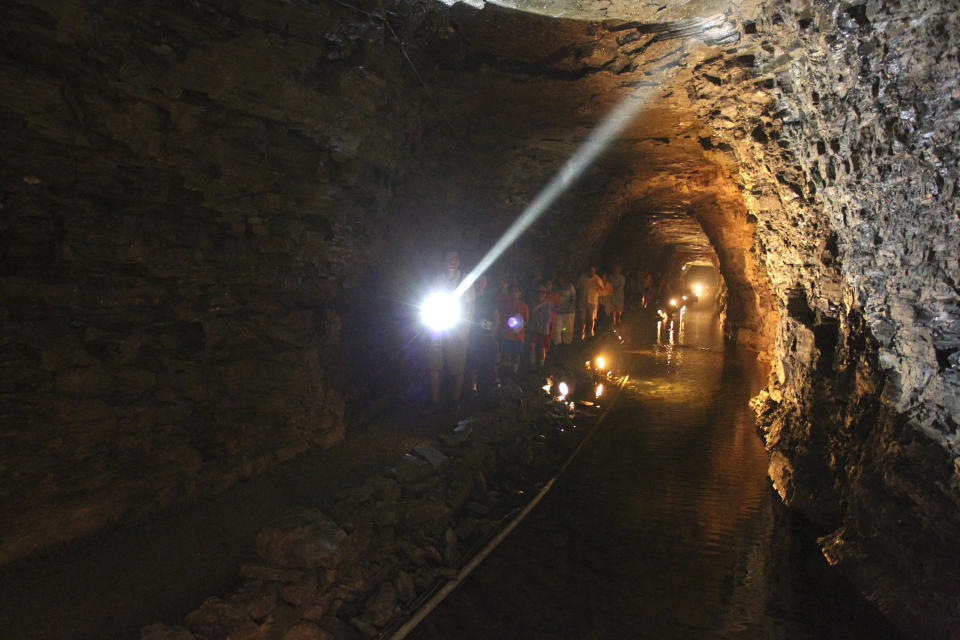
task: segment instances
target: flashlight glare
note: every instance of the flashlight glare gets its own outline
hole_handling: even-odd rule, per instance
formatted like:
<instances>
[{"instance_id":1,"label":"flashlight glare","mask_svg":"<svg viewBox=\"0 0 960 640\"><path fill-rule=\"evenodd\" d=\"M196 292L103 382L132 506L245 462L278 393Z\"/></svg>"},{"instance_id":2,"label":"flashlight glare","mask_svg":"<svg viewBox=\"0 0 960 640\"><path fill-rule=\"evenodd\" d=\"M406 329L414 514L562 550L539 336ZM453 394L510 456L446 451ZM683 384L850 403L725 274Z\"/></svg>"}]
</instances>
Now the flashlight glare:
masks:
<instances>
[{"instance_id":1,"label":"flashlight glare","mask_svg":"<svg viewBox=\"0 0 960 640\"><path fill-rule=\"evenodd\" d=\"M595 392L595 396L599 399L602 395L604 390L603 387L603 383L599 384L598 385Z\"/></svg>"},{"instance_id":2,"label":"flashlight glare","mask_svg":"<svg viewBox=\"0 0 960 640\"><path fill-rule=\"evenodd\" d=\"M451 328L460 321L460 309L457 299L449 294L435 292L429 296L421 306L421 321L430 328L437 331L441 331Z\"/></svg>"},{"instance_id":3,"label":"flashlight glare","mask_svg":"<svg viewBox=\"0 0 960 640\"><path fill-rule=\"evenodd\" d=\"M669 304L672 306L677 306L677 300L675 299L670 299Z\"/></svg>"},{"instance_id":4,"label":"flashlight glare","mask_svg":"<svg viewBox=\"0 0 960 640\"><path fill-rule=\"evenodd\" d=\"M702 294L703 290L703 285L699 284L698 284L694 286L694 294L698 296Z\"/></svg>"}]
</instances>

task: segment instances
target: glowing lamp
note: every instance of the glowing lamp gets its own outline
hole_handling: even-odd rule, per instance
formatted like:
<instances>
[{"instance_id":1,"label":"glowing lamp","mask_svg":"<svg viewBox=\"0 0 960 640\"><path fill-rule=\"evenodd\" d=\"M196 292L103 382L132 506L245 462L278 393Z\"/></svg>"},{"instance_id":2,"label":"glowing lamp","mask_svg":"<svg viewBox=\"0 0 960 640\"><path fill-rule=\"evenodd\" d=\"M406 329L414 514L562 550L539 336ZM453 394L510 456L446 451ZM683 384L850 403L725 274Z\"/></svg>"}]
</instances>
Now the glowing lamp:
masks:
<instances>
[{"instance_id":1,"label":"glowing lamp","mask_svg":"<svg viewBox=\"0 0 960 640\"><path fill-rule=\"evenodd\" d=\"M507 320L507 326L511 329L517 329L522 326L523 322L522 318L519 316L510 316Z\"/></svg>"},{"instance_id":2,"label":"glowing lamp","mask_svg":"<svg viewBox=\"0 0 960 640\"><path fill-rule=\"evenodd\" d=\"M454 326L460 321L461 311L458 299L450 294L439 292L433 292L421 306L421 321L428 327L436 331L444 331Z\"/></svg>"},{"instance_id":3,"label":"glowing lamp","mask_svg":"<svg viewBox=\"0 0 960 640\"><path fill-rule=\"evenodd\" d=\"M596 358L596 365L599 370L601 370L605 369L605 365L606 365L605 359L601 356Z\"/></svg>"},{"instance_id":4,"label":"glowing lamp","mask_svg":"<svg viewBox=\"0 0 960 640\"><path fill-rule=\"evenodd\" d=\"M670 307L671 306L676 307L677 305L677 300L674 298L673 298L669 300Z\"/></svg>"},{"instance_id":5,"label":"glowing lamp","mask_svg":"<svg viewBox=\"0 0 960 640\"><path fill-rule=\"evenodd\" d=\"M569 388L567 384L564 382L560 382L558 386L558 390L561 396L567 396L569 392Z\"/></svg>"},{"instance_id":6,"label":"glowing lamp","mask_svg":"<svg viewBox=\"0 0 960 640\"><path fill-rule=\"evenodd\" d=\"M684 295L682 296L682 300L686 301L688 296Z\"/></svg>"},{"instance_id":7,"label":"glowing lamp","mask_svg":"<svg viewBox=\"0 0 960 640\"><path fill-rule=\"evenodd\" d=\"M603 383L599 383L596 388L595 395L596 398L600 398L602 395L604 390L603 387Z\"/></svg>"},{"instance_id":8,"label":"glowing lamp","mask_svg":"<svg viewBox=\"0 0 960 640\"><path fill-rule=\"evenodd\" d=\"M703 290L703 285L701 284L696 284L694 287L694 291L695 295L699 296L702 294Z\"/></svg>"}]
</instances>

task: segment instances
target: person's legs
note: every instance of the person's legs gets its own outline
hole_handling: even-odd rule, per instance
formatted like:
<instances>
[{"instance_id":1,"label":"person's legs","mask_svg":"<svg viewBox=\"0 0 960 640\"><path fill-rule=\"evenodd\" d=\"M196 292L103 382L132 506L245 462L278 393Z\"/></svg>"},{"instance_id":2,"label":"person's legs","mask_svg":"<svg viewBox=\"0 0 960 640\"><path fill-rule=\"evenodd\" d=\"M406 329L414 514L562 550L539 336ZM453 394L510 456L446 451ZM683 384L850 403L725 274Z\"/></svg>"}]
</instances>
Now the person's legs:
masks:
<instances>
[{"instance_id":1,"label":"person's legs","mask_svg":"<svg viewBox=\"0 0 960 640\"><path fill-rule=\"evenodd\" d=\"M567 325L566 316L568 314L558 314L556 318L554 338L554 344L565 344L569 337L570 330Z\"/></svg>"},{"instance_id":2,"label":"person's legs","mask_svg":"<svg viewBox=\"0 0 960 640\"><path fill-rule=\"evenodd\" d=\"M585 334L589 335L590 337L594 336L597 313L597 305L588 303L587 306Z\"/></svg>"}]
</instances>

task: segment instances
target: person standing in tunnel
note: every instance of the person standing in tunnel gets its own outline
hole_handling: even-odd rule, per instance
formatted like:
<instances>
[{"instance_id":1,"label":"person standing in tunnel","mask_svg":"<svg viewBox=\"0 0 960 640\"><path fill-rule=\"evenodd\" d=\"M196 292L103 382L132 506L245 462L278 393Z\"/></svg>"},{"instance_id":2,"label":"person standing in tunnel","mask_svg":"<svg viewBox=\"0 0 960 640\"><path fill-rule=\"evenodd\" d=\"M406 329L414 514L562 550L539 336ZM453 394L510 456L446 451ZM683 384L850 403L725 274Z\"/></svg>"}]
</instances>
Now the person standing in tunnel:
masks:
<instances>
[{"instance_id":1,"label":"person standing in tunnel","mask_svg":"<svg viewBox=\"0 0 960 640\"><path fill-rule=\"evenodd\" d=\"M548 291L544 285L540 285L537 289L534 305L529 314L529 322L527 336L528 348L530 356L530 363L534 371L538 371L543 365L549 345L550 335L550 322L553 306L548 296Z\"/></svg>"},{"instance_id":2,"label":"person standing in tunnel","mask_svg":"<svg viewBox=\"0 0 960 640\"><path fill-rule=\"evenodd\" d=\"M597 273L596 266L591 266L588 272L586 281L584 286L585 290L585 321L584 330L582 338L593 337L595 333L598 303L604 285Z\"/></svg>"},{"instance_id":3,"label":"person standing in tunnel","mask_svg":"<svg viewBox=\"0 0 960 640\"><path fill-rule=\"evenodd\" d=\"M440 402L441 375L444 371L453 378L452 399L455 405L459 405L464 381L464 374L471 322L473 315L474 291L471 285L459 300L463 306L460 322L446 330L432 335L429 350L430 380L432 409L439 410ZM449 247L444 250L443 270L436 277L433 283L433 290L452 293L462 280L459 249Z\"/></svg>"},{"instance_id":4,"label":"person standing in tunnel","mask_svg":"<svg viewBox=\"0 0 960 640\"><path fill-rule=\"evenodd\" d=\"M467 354L467 364L470 371L472 393L475 397L479 393L478 378L486 382L488 377L495 387L500 383L497 371L497 362L499 358L498 348L495 334L499 316L496 295L488 285L488 277L483 273L477 279L474 285L475 295L475 311L474 324L470 331L469 346Z\"/></svg>"},{"instance_id":5,"label":"person standing in tunnel","mask_svg":"<svg viewBox=\"0 0 960 640\"><path fill-rule=\"evenodd\" d=\"M500 352L502 360L509 370L514 373L518 372L520 362L523 356L525 328L530 316L529 307L521 300L522 290L519 285L514 285L512 292L512 298L510 302L502 311L499 328L500 340Z\"/></svg>"},{"instance_id":6,"label":"person standing in tunnel","mask_svg":"<svg viewBox=\"0 0 960 640\"><path fill-rule=\"evenodd\" d=\"M610 296L611 317L613 329L616 329L620 327L625 300L626 277L622 274L622 267L616 264L610 282L612 286L612 292Z\"/></svg>"},{"instance_id":7,"label":"person standing in tunnel","mask_svg":"<svg viewBox=\"0 0 960 640\"><path fill-rule=\"evenodd\" d=\"M575 332L579 340L584 339L586 314L586 292L589 285L589 272L584 272L578 277L575 288L576 294L575 315Z\"/></svg>"},{"instance_id":8,"label":"person standing in tunnel","mask_svg":"<svg viewBox=\"0 0 960 640\"><path fill-rule=\"evenodd\" d=\"M554 333L554 343L559 344L569 344L573 342L574 328L574 319L577 291L565 274L561 273L557 279L557 285L555 296L556 310L557 314Z\"/></svg>"}]
</instances>

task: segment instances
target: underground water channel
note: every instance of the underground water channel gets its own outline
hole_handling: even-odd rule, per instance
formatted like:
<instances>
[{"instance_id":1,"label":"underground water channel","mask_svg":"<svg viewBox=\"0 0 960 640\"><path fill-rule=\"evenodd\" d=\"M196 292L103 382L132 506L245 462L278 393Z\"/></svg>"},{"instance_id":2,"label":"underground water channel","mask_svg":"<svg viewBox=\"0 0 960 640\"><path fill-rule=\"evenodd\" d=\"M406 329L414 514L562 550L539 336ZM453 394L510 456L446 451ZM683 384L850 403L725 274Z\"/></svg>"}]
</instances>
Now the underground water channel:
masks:
<instances>
[{"instance_id":1,"label":"underground water channel","mask_svg":"<svg viewBox=\"0 0 960 640\"><path fill-rule=\"evenodd\" d=\"M715 312L697 308L670 324L651 320L630 330L620 372L630 376L604 424L557 481L550 493L497 550L407 637L422 639L473 638L561 639L572 638L894 638L898 636L872 606L826 565L809 526L784 509L766 478L767 458L747 401L764 384L763 372L753 356L724 344Z\"/></svg>"}]
</instances>

